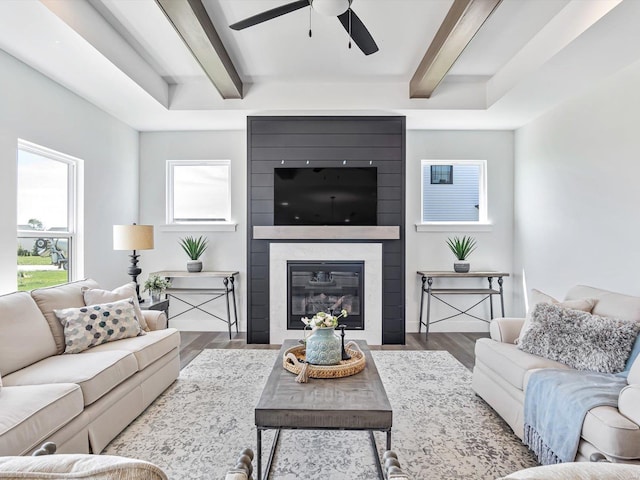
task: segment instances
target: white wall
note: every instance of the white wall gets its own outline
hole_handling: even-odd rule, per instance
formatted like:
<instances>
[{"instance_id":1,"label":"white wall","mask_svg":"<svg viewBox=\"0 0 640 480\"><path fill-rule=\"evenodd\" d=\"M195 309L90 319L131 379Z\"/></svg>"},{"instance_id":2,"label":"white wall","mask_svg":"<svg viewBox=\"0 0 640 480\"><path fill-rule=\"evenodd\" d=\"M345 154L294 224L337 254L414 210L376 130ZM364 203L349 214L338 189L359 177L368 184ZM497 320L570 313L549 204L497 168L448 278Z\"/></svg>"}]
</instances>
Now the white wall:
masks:
<instances>
[{"instance_id":1,"label":"white wall","mask_svg":"<svg viewBox=\"0 0 640 480\"><path fill-rule=\"evenodd\" d=\"M112 246L112 224L135 222L138 210L138 133L81 98L0 50L0 167L0 294L16 290L16 153L18 137L84 160L85 201L84 205L85 249L84 276L95 278L103 286L112 288L127 281L126 269L128 262L127 252L114 252Z\"/></svg>"},{"instance_id":2,"label":"white wall","mask_svg":"<svg viewBox=\"0 0 640 480\"><path fill-rule=\"evenodd\" d=\"M140 265L144 269L139 281L142 285L150 272L164 270L186 270L187 257L178 244L179 239L188 235L194 236L205 235L209 241L209 247L202 258L205 270L226 270L239 271L238 300L238 311L241 331L246 331L246 207L246 131L224 131L220 132L174 132L140 133L140 218L142 223L156 225L155 250L142 252ZM231 160L232 219L238 224L236 231L231 232L211 231L196 228L180 231L164 228L166 199L166 160L202 160ZM222 322L199 311L189 311L170 322L171 326L184 330L209 331L223 331L227 326ZM221 316L226 316L224 301L220 299L202 308ZM170 310L171 317L189 307L172 298ZM202 296L184 297L192 303L207 300ZM220 282L211 282L209 286L218 286Z\"/></svg>"},{"instance_id":3,"label":"white wall","mask_svg":"<svg viewBox=\"0 0 640 480\"><path fill-rule=\"evenodd\" d=\"M455 235L470 235L476 238L478 247L469 258L472 270L498 270L506 272L512 272L513 190L512 186L513 170L513 132L507 131L407 131L406 238L406 332L418 331L418 319L421 279L415 272L419 270L452 270L454 258L446 244L446 238ZM416 232L415 224L421 221L421 163L423 159L454 159L487 160L488 218L492 225L488 231L473 231L457 229L442 231ZM431 331L488 331L487 323L463 317L457 317L431 326ZM433 287L444 286L476 288L488 286L486 280L466 279L456 281L436 280ZM481 296L449 296L450 303L467 308L477 302ZM432 307L432 320L456 313L448 307L435 303ZM511 314L512 278L505 278L505 314ZM488 305L484 304L470 311L488 319ZM499 312L499 300L494 298L495 312Z\"/></svg>"},{"instance_id":4,"label":"white wall","mask_svg":"<svg viewBox=\"0 0 640 480\"><path fill-rule=\"evenodd\" d=\"M640 222L638 214L640 199L640 63L624 70L580 96L554 109L516 132L515 141L515 251L514 270L518 272L518 305L523 309L524 278L528 288L538 288L560 299L573 284L585 284L636 295L640 294L640 283L637 268L640 263Z\"/></svg>"}]
</instances>

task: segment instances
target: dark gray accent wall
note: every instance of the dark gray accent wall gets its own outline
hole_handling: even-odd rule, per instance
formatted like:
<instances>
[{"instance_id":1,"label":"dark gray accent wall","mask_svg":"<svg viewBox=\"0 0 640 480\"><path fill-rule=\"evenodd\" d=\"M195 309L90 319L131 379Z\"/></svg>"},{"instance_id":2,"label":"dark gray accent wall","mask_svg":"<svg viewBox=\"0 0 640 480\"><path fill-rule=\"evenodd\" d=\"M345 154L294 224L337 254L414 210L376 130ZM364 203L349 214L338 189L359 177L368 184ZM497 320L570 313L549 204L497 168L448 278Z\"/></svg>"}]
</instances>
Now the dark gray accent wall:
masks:
<instances>
[{"instance_id":1,"label":"dark gray accent wall","mask_svg":"<svg viewBox=\"0 0 640 480\"><path fill-rule=\"evenodd\" d=\"M315 117L311 116L291 117L262 117L248 117L248 203L248 260L247 264L248 274L247 288L248 300L248 343L269 343L269 244L279 240L253 240L253 226L273 226L273 169L280 166L295 167L339 167L345 159L350 167L376 166L378 170L378 226L400 226L400 240L372 240L371 243L382 243L383 257L382 339L384 344L405 344L405 118L388 116L380 117ZM337 240L333 243L347 243L351 240ZM352 240L361 244L367 240ZM285 240L290 244L297 240ZM316 244L322 240L312 240Z\"/></svg>"}]
</instances>

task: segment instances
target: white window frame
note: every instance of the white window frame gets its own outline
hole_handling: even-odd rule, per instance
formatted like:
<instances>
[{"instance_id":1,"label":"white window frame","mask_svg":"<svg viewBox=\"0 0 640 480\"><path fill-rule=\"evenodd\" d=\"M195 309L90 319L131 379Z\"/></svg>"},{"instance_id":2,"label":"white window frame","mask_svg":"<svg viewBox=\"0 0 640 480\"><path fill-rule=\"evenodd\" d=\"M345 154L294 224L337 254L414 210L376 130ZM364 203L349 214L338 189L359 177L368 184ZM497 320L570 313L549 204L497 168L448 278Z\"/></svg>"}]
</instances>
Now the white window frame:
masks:
<instances>
[{"instance_id":1,"label":"white window frame","mask_svg":"<svg viewBox=\"0 0 640 480\"><path fill-rule=\"evenodd\" d=\"M421 159L420 180L420 222L416 223L416 227L417 231L450 231L452 227L460 227L459 230L480 231L487 231L491 225L488 219L488 200L487 177L487 160L457 160L449 159L445 160L439 159ZM480 167L479 190L479 210L478 221L460 222L462 221L437 221L425 222L424 219L424 169L428 168L432 165L476 165Z\"/></svg>"},{"instance_id":2,"label":"white window frame","mask_svg":"<svg viewBox=\"0 0 640 480\"><path fill-rule=\"evenodd\" d=\"M73 281L83 276L84 264L82 260L83 253L81 219L81 204L83 193L81 180L83 169L83 160L18 138L18 145L16 153L16 162L18 162L19 151L25 151L48 159L66 164L68 168L67 173L67 231L21 230L17 227L17 237L30 238L66 238L68 242L68 281Z\"/></svg>"},{"instance_id":3,"label":"white window frame","mask_svg":"<svg viewBox=\"0 0 640 480\"><path fill-rule=\"evenodd\" d=\"M166 167L166 222L165 229L174 230L183 230L187 231L193 228L189 228L197 225L199 230L235 231L236 225L231 218L231 209L232 211L231 199L232 193L231 164L231 160L167 160ZM215 220L205 221L201 220L193 221L175 221L174 216L174 168L177 166L226 166L228 171L228 190L227 207L224 216L225 220Z\"/></svg>"}]
</instances>

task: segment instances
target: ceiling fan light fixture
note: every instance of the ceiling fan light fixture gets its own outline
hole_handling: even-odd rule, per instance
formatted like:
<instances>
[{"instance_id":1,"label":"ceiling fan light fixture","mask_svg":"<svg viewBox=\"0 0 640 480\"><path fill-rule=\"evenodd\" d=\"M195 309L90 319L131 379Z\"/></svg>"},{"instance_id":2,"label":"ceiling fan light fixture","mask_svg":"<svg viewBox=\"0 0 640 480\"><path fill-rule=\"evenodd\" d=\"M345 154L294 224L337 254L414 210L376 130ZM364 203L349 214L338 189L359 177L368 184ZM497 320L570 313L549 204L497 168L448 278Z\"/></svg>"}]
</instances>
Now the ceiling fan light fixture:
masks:
<instances>
[{"instance_id":1,"label":"ceiling fan light fixture","mask_svg":"<svg viewBox=\"0 0 640 480\"><path fill-rule=\"evenodd\" d=\"M315 11L323 15L330 16L337 16L342 14L347 11L350 7L352 0L311 0L311 5Z\"/></svg>"}]
</instances>

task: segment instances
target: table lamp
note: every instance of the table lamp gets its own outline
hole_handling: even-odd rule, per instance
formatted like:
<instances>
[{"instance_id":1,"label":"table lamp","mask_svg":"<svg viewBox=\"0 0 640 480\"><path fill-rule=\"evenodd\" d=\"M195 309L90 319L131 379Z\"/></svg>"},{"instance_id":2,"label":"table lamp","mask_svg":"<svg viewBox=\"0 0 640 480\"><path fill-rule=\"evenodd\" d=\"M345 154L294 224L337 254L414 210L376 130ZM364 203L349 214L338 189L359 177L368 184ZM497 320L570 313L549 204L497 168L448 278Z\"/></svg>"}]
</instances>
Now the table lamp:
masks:
<instances>
[{"instance_id":1,"label":"table lamp","mask_svg":"<svg viewBox=\"0 0 640 480\"><path fill-rule=\"evenodd\" d=\"M135 224L129 225L113 225L113 250L133 250L130 256L131 262L127 272L131 277L136 286L136 292L139 302L144 302L140 296L137 278L142 271L137 265L139 256L136 251L141 250L148 250L154 248L154 232L153 225L139 225Z\"/></svg>"}]
</instances>

